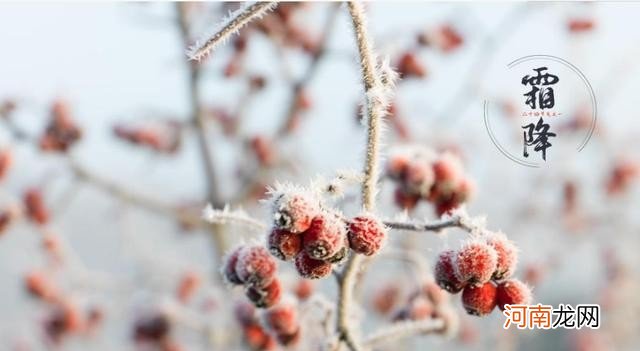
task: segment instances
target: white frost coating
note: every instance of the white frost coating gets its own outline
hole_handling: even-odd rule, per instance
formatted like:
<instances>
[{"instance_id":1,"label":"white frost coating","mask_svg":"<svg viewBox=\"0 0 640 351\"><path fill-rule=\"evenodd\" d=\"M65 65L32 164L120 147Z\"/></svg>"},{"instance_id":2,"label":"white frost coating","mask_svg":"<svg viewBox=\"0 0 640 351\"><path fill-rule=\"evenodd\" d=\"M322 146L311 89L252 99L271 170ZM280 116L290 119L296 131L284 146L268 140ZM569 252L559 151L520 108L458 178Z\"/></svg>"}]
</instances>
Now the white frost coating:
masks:
<instances>
[{"instance_id":1,"label":"white frost coating","mask_svg":"<svg viewBox=\"0 0 640 351\"><path fill-rule=\"evenodd\" d=\"M210 203L202 210L202 218L210 223L219 224L225 224L234 223L243 225L254 228L258 230L263 230L268 227L263 223L250 217L245 211L240 208L233 210L227 205L222 209L214 209Z\"/></svg>"},{"instance_id":2,"label":"white frost coating","mask_svg":"<svg viewBox=\"0 0 640 351\"><path fill-rule=\"evenodd\" d=\"M205 56L219 45L225 42L233 35L238 33L240 29L253 20L260 18L277 6L277 2L262 2L248 3L237 10L229 13L219 24L206 33L189 48L186 53L189 59L199 61Z\"/></svg>"}]
</instances>

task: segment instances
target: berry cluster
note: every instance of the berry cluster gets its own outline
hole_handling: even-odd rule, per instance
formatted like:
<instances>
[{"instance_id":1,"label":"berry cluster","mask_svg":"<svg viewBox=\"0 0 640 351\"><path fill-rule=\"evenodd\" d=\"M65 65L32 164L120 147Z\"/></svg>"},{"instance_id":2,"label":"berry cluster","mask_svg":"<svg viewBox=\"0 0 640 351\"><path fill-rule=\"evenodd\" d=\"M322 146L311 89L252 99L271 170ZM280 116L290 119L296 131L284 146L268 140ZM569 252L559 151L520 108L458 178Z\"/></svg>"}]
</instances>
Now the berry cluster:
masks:
<instances>
[{"instance_id":1,"label":"berry cluster","mask_svg":"<svg viewBox=\"0 0 640 351\"><path fill-rule=\"evenodd\" d=\"M293 304L287 303L282 303L268 309L261 315L262 323L260 323L260 319L256 310L252 305L244 303L238 303L235 308L235 316L242 328L245 341L252 350L272 350L276 348L276 343L286 347L294 345L300 340L300 325L296 308Z\"/></svg>"},{"instance_id":2,"label":"berry cluster","mask_svg":"<svg viewBox=\"0 0 640 351\"><path fill-rule=\"evenodd\" d=\"M381 247L386 236L386 230L382 223L370 214L363 214L346 221L338 212L331 209L323 208L318 200L308 192L296 190L289 192L273 193L273 228L267 238L267 246L272 255L284 261L293 260L299 274L303 277L309 279L317 279L330 275L334 264L341 264L347 257L350 249L357 253L369 256L375 254Z\"/></svg>"},{"instance_id":3,"label":"berry cluster","mask_svg":"<svg viewBox=\"0 0 640 351\"><path fill-rule=\"evenodd\" d=\"M441 310L447 306L448 296L443 289L441 289L434 281L428 281L410 295L403 307L395 313L394 320L422 320L430 318L438 318Z\"/></svg>"},{"instance_id":4,"label":"berry cluster","mask_svg":"<svg viewBox=\"0 0 640 351\"><path fill-rule=\"evenodd\" d=\"M282 303L265 311L263 315L263 321L266 327L275 337L279 344L286 346L290 346L296 344L300 338L300 324L298 318L297 311L294 305L290 303Z\"/></svg>"},{"instance_id":5,"label":"berry cluster","mask_svg":"<svg viewBox=\"0 0 640 351\"><path fill-rule=\"evenodd\" d=\"M253 303L256 307L263 308L271 307L279 301L282 293L282 287L280 282L276 276L277 265L274 259L264 247L256 245L251 246L240 246L229 254L225 262L223 269L223 275L229 283L236 285L244 285L246 295Z\"/></svg>"},{"instance_id":6,"label":"berry cluster","mask_svg":"<svg viewBox=\"0 0 640 351\"><path fill-rule=\"evenodd\" d=\"M418 204L419 200L423 199L434 204L436 213L440 216L453 210L468 200L474 189L472 181L464 175L461 159L448 151L438 155L429 149L418 147L411 147L397 150L391 154L386 167L386 175L397 183L395 194L395 200L398 206L408 210L412 209Z\"/></svg>"},{"instance_id":7,"label":"berry cluster","mask_svg":"<svg viewBox=\"0 0 640 351\"><path fill-rule=\"evenodd\" d=\"M445 290L453 294L463 291L462 300L465 310L470 314L480 316L488 314L498 305L503 310L505 304L526 304L530 302L531 296L530 289L523 283L518 280L510 279L516 269L518 251L514 243L507 239L505 235L500 233L486 233L484 237L468 240L459 251L449 250L440 253L435 268L435 276L437 284Z\"/></svg>"}]
</instances>

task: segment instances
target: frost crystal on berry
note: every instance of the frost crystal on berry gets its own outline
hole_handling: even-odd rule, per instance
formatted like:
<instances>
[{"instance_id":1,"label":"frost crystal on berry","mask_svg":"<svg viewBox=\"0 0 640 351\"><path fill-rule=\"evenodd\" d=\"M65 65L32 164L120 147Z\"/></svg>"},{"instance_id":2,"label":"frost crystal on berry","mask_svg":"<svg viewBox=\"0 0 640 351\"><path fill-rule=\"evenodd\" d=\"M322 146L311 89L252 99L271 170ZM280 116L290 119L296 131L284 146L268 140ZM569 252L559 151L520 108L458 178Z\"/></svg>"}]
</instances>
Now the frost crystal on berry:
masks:
<instances>
[{"instance_id":1,"label":"frost crystal on berry","mask_svg":"<svg viewBox=\"0 0 640 351\"><path fill-rule=\"evenodd\" d=\"M236 270L236 266L240 252L244 247L239 247L234 250L226 257L224 265L222 269L223 276L229 283L239 285L245 282L238 277Z\"/></svg>"},{"instance_id":2,"label":"frost crystal on berry","mask_svg":"<svg viewBox=\"0 0 640 351\"><path fill-rule=\"evenodd\" d=\"M495 280L500 280L509 278L514 272L516 268L518 259L518 250L514 243L508 239L503 233L492 233L488 235L486 242L492 247L493 247L497 254L497 265L492 277Z\"/></svg>"},{"instance_id":3,"label":"frost crystal on berry","mask_svg":"<svg viewBox=\"0 0 640 351\"><path fill-rule=\"evenodd\" d=\"M460 281L457 276L455 270L457 253L452 250L448 250L441 253L438 257L435 267L434 275L437 283L441 288L451 293L457 293L464 287L465 283Z\"/></svg>"},{"instance_id":4,"label":"frost crystal on berry","mask_svg":"<svg viewBox=\"0 0 640 351\"><path fill-rule=\"evenodd\" d=\"M283 189L270 191L274 199L273 206L273 216L275 227L282 229L287 230L293 233L301 233L308 229L313 219L319 212L319 200L309 192L292 187L290 189L285 186L278 186Z\"/></svg>"},{"instance_id":5,"label":"frost crystal on berry","mask_svg":"<svg viewBox=\"0 0 640 351\"><path fill-rule=\"evenodd\" d=\"M496 269L497 261L497 254L495 250L485 242L478 240L470 240L465 243L458 253L456 260L456 273L459 280L471 284L480 285L490 280Z\"/></svg>"},{"instance_id":6,"label":"frost crystal on berry","mask_svg":"<svg viewBox=\"0 0 640 351\"><path fill-rule=\"evenodd\" d=\"M349 228L348 236L351 249L358 253L370 256L374 254L380 250L386 237L386 229L380 221L372 215L368 214L363 214L352 219L348 224Z\"/></svg>"},{"instance_id":7,"label":"frost crystal on berry","mask_svg":"<svg viewBox=\"0 0 640 351\"><path fill-rule=\"evenodd\" d=\"M246 286L245 293L249 300L253 302L256 307L261 308L267 308L273 306L278 303L282 294L282 287L280 281L277 279L273 279L269 284L263 287L257 286Z\"/></svg>"},{"instance_id":8,"label":"frost crystal on berry","mask_svg":"<svg viewBox=\"0 0 640 351\"><path fill-rule=\"evenodd\" d=\"M249 246L241 249L238 255L237 261L235 266L235 270L238 277L245 285L256 286L260 287L268 285L274 279L277 267L276 261L274 259L269 253L267 249L261 246Z\"/></svg>"},{"instance_id":9,"label":"frost crystal on berry","mask_svg":"<svg viewBox=\"0 0 640 351\"><path fill-rule=\"evenodd\" d=\"M306 251L302 251L296 256L295 263L298 273L303 277L309 279L318 279L326 276L330 274L332 270L332 265L328 262L312 258Z\"/></svg>"},{"instance_id":10,"label":"frost crystal on berry","mask_svg":"<svg viewBox=\"0 0 640 351\"><path fill-rule=\"evenodd\" d=\"M273 256L286 261L291 260L302 250L302 237L298 234L289 232L285 230L274 228L267 237L267 245L270 252Z\"/></svg>"},{"instance_id":11,"label":"frost crystal on berry","mask_svg":"<svg viewBox=\"0 0 640 351\"><path fill-rule=\"evenodd\" d=\"M497 303L497 290L495 285L491 282L487 282L479 286L474 286L470 285L465 287L462 294L462 301L465 309L470 315L483 316L489 314L495 307Z\"/></svg>"},{"instance_id":12,"label":"frost crystal on berry","mask_svg":"<svg viewBox=\"0 0 640 351\"><path fill-rule=\"evenodd\" d=\"M501 283L497 286L497 303L501 310L504 310L504 306L508 304L510 305L515 304L521 305L524 304L531 304L532 296L530 288L525 284L519 280L515 279L512 279Z\"/></svg>"},{"instance_id":13,"label":"frost crystal on berry","mask_svg":"<svg viewBox=\"0 0 640 351\"><path fill-rule=\"evenodd\" d=\"M342 220L333 214L323 213L313 219L310 226L302 235L303 246L307 253L313 258L323 260L333 256L343 248L345 243L346 232L346 228Z\"/></svg>"},{"instance_id":14,"label":"frost crystal on berry","mask_svg":"<svg viewBox=\"0 0 640 351\"><path fill-rule=\"evenodd\" d=\"M296 332L299 326L296 307L292 304L284 302L267 310L263 316L264 322L268 329L278 335L281 334L290 335Z\"/></svg>"}]
</instances>

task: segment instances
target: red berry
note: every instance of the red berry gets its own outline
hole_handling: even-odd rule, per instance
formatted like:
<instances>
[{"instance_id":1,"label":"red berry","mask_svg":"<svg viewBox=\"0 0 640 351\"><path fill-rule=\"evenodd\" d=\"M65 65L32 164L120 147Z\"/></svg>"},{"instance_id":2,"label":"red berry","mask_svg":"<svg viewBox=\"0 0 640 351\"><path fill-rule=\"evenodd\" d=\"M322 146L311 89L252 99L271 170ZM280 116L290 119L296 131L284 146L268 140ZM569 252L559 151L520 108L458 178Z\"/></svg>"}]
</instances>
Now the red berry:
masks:
<instances>
[{"instance_id":1,"label":"red berry","mask_svg":"<svg viewBox=\"0 0 640 351\"><path fill-rule=\"evenodd\" d=\"M422 78L427 75L427 71L424 65L419 60L414 53L406 52L400 59L397 69L401 77L410 77L412 76Z\"/></svg>"},{"instance_id":2,"label":"red berry","mask_svg":"<svg viewBox=\"0 0 640 351\"><path fill-rule=\"evenodd\" d=\"M388 176L392 179L396 180L400 180L405 178L409 165L409 160L406 156L402 155L395 155L390 157L386 165L386 172Z\"/></svg>"},{"instance_id":3,"label":"red berry","mask_svg":"<svg viewBox=\"0 0 640 351\"><path fill-rule=\"evenodd\" d=\"M237 321L243 326L248 326L252 324L257 323L256 316L256 311L254 306L246 302L242 302L235 305L234 314Z\"/></svg>"},{"instance_id":4,"label":"red berry","mask_svg":"<svg viewBox=\"0 0 640 351\"><path fill-rule=\"evenodd\" d=\"M300 279L297 283L294 289L294 292L296 296L299 300L303 301L307 299L313 294L314 286L313 282L309 280L305 279Z\"/></svg>"},{"instance_id":5,"label":"red berry","mask_svg":"<svg viewBox=\"0 0 640 351\"><path fill-rule=\"evenodd\" d=\"M300 339L300 331L299 327L296 331L290 334L277 334L276 338L278 342L279 343L284 346L290 346L296 344Z\"/></svg>"},{"instance_id":6,"label":"red berry","mask_svg":"<svg viewBox=\"0 0 640 351\"><path fill-rule=\"evenodd\" d=\"M298 317L296 308L292 304L282 303L267 310L263 316L265 324L268 328L276 334L281 334L290 335L296 332L299 327Z\"/></svg>"},{"instance_id":7,"label":"red berry","mask_svg":"<svg viewBox=\"0 0 640 351\"><path fill-rule=\"evenodd\" d=\"M348 235L350 248L358 253L370 256L374 254L380 250L386 237L386 230L383 224L375 217L369 214L365 214L356 217L351 220L348 225L349 229Z\"/></svg>"},{"instance_id":8,"label":"red berry","mask_svg":"<svg viewBox=\"0 0 640 351\"><path fill-rule=\"evenodd\" d=\"M276 228L287 230L293 233L300 233L306 231L310 226L312 221L319 211L319 205L317 200L311 195L301 192L295 192L282 194L278 197L274 203L274 219Z\"/></svg>"},{"instance_id":9,"label":"red berry","mask_svg":"<svg viewBox=\"0 0 640 351\"><path fill-rule=\"evenodd\" d=\"M245 282L239 277L237 273L236 268L237 263L240 252L244 247L238 247L227 256L222 270L223 275L227 282L233 284L240 285Z\"/></svg>"},{"instance_id":10,"label":"red berry","mask_svg":"<svg viewBox=\"0 0 640 351\"><path fill-rule=\"evenodd\" d=\"M411 193L407 190L401 186L396 189L394 194L395 202L401 209L411 210L416 207L419 200L420 200L420 194Z\"/></svg>"},{"instance_id":11,"label":"red berry","mask_svg":"<svg viewBox=\"0 0 640 351\"><path fill-rule=\"evenodd\" d=\"M387 283L378 290L376 290L372 299L372 304L375 311L383 315L387 314L397 305L401 295L401 291L398 284L391 283Z\"/></svg>"},{"instance_id":12,"label":"red berry","mask_svg":"<svg viewBox=\"0 0 640 351\"><path fill-rule=\"evenodd\" d=\"M492 275L492 279L497 280L508 279L515 271L518 259L518 250L514 243L508 239L503 233L491 233L487 239L487 243L492 247L493 247L497 254L497 262L496 269Z\"/></svg>"},{"instance_id":13,"label":"red berry","mask_svg":"<svg viewBox=\"0 0 640 351\"><path fill-rule=\"evenodd\" d=\"M30 219L38 224L42 225L46 224L49 220L49 212L45 205L42 193L39 189L28 189L24 195L24 202L27 214Z\"/></svg>"},{"instance_id":14,"label":"red berry","mask_svg":"<svg viewBox=\"0 0 640 351\"><path fill-rule=\"evenodd\" d=\"M418 194L421 196L427 196L435 181L435 177L433 169L430 163L426 162L420 162L421 160L410 163L406 171L405 184L410 193Z\"/></svg>"},{"instance_id":15,"label":"red berry","mask_svg":"<svg viewBox=\"0 0 640 351\"><path fill-rule=\"evenodd\" d=\"M194 272L187 272L181 277L176 293L177 297L181 302L186 303L193 295L196 291L200 285L201 281L200 277Z\"/></svg>"},{"instance_id":16,"label":"red berry","mask_svg":"<svg viewBox=\"0 0 640 351\"><path fill-rule=\"evenodd\" d=\"M239 253L235 267L235 270L239 279L246 285L261 287L269 285L274 279L277 267L276 261L269 253L267 249L261 246L249 246L241 249Z\"/></svg>"},{"instance_id":17,"label":"red berry","mask_svg":"<svg viewBox=\"0 0 640 351\"><path fill-rule=\"evenodd\" d=\"M313 258L323 260L333 256L341 250L345 246L346 229L342 220L331 214L323 214L314 218L310 226L302 235L302 239L304 250Z\"/></svg>"},{"instance_id":18,"label":"red berry","mask_svg":"<svg viewBox=\"0 0 640 351\"><path fill-rule=\"evenodd\" d=\"M480 285L490 280L496 269L497 263L497 253L493 248L486 243L478 240L469 240L459 251L456 258L456 273L459 280L473 284Z\"/></svg>"},{"instance_id":19,"label":"red berry","mask_svg":"<svg viewBox=\"0 0 640 351\"><path fill-rule=\"evenodd\" d=\"M13 157L12 153L10 149L4 149L0 150L0 180L2 180L8 172L11 167L13 163Z\"/></svg>"},{"instance_id":20,"label":"red berry","mask_svg":"<svg viewBox=\"0 0 640 351\"><path fill-rule=\"evenodd\" d=\"M434 307L432 303L425 297L419 295L410 301L409 306L407 306L407 315L408 319L415 320L420 320L425 319L430 317L434 311Z\"/></svg>"},{"instance_id":21,"label":"red berry","mask_svg":"<svg viewBox=\"0 0 640 351\"><path fill-rule=\"evenodd\" d=\"M424 284L421 292L432 302L436 305L440 305L444 303L448 300L449 295L436 283L432 281L429 281Z\"/></svg>"},{"instance_id":22,"label":"red berry","mask_svg":"<svg viewBox=\"0 0 640 351\"><path fill-rule=\"evenodd\" d=\"M309 279L318 279L326 276L330 274L332 270L332 264L328 262L312 258L306 251L302 251L296 256L295 263L298 273L303 277Z\"/></svg>"},{"instance_id":23,"label":"red berry","mask_svg":"<svg viewBox=\"0 0 640 351\"><path fill-rule=\"evenodd\" d=\"M434 275L438 286L450 293L458 293L465 285L465 283L459 280L456 274L455 269L457 253L452 250L448 250L441 253L438 257L435 267Z\"/></svg>"},{"instance_id":24,"label":"red berry","mask_svg":"<svg viewBox=\"0 0 640 351\"><path fill-rule=\"evenodd\" d=\"M285 230L274 228L268 236L267 243L270 253L279 259L287 261L292 259L302 250L302 237L298 234L289 232Z\"/></svg>"},{"instance_id":25,"label":"red berry","mask_svg":"<svg viewBox=\"0 0 640 351\"><path fill-rule=\"evenodd\" d=\"M497 303L501 310L504 310L504 306L508 304L511 305L525 305L531 303L532 296L530 288L525 284L519 280L513 279L501 283L497 286Z\"/></svg>"},{"instance_id":26,"label":"red berry","mask_svg":"<svg viewBox=\"0 0 640 351\"><path fill-rule=\"evenodd\" d=\"M344 244L340 250L332 256L326 259L325 261L330 262L328 263L340 265L345 262L348 256L349 252L349 244L348 239L345 235L344 242Z\"/></svg>"},{"instance_id":27,"label":"red berry","mask_svg":"<svg viewBox=\"0 0 640 351\"><path fill-rule=\"evenodd\" d=\"M278 303L282 294L282 289L280 281L277 279L273 279L270 284L263 287L259 286L246 286L245 294L254 305L259 308L268 308Z\"/></svg>"},{"instance_id":28,"label":"red berry","mask_svg":"<svg viewBox=\"0 0 640 351\"><path fill-rule=\"evenodd\" d=\"M460 159L452 153L446 152L439 156L437 160L433 164L433 169L436 181L438 182L447 181L451 181L459 179L462 174L462 168Z\"/></svg>"},{"instance_id":29,"label":"red berry","mask_svg":"<svg viewBox=\"0 0 640 351\"><path fill-rule=\"evenodd\" d=\"M479 286L475 286L469 285L464 288L462 295L462 302L465 309L471 315L481 316L489 314L495 307L497 303L497 290L495 285L491 282L487 282Z\"/></svg>"},{"instance_id":30,"label":"red berry","mask_svg":"<svg viewBox=\"0 0 640 351\"><path fill-rule=\"evenodd\" d=\"M243 328L244 340L249 345L250 349L255 350L271 350L275 349L275 342L271 336L258 324L251 324Z\"/></svg>"}]
</instances>

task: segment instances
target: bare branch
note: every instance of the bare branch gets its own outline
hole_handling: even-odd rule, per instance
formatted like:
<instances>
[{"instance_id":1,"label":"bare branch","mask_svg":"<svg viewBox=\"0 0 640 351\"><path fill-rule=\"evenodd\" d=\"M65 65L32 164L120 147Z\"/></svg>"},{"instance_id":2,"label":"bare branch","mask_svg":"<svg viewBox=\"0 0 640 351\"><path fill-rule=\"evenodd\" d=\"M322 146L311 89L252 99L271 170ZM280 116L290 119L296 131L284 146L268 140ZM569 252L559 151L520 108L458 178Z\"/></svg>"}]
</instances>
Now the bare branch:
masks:
<instances>
[{"instance_id":1,"label":"bare branch","mask_svg":"<svg viewBox=\"0 0 640 351\"><path fill-rule=\"evenodd\" d=\"M375 332L365 339L364 344L367 349L374 347L381 344L391 342L403 338L419 334L423 334L441 332L445 326L443 319L426 319L428 320L411 321L399 322Z\"/></svg>"}]
</instances>

